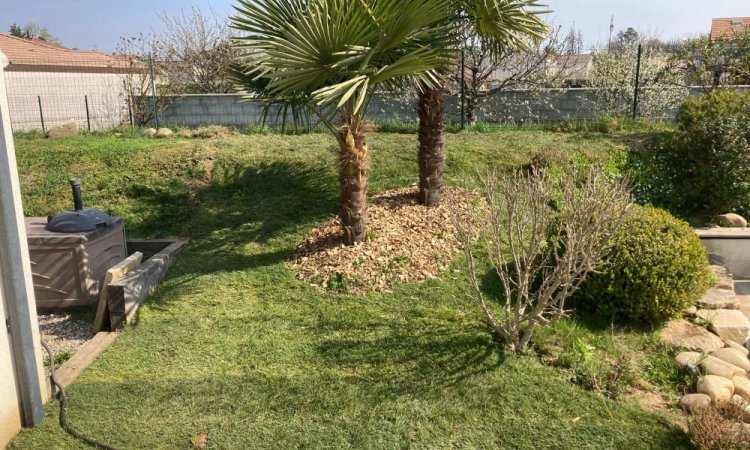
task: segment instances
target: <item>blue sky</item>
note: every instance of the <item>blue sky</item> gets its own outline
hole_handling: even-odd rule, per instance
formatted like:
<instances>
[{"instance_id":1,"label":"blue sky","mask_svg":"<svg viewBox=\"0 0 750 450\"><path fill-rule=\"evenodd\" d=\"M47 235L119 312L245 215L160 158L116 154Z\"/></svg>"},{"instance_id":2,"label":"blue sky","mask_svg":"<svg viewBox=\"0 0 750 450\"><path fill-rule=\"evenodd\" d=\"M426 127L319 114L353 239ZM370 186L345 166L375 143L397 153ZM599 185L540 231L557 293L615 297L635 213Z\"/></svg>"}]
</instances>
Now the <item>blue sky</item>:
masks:
<instances>
[{"instance_id":1,"label":"blue sky","mask_svg":"<svg viewBox=\"0 0 750 450\"><path fill-rule=\"evenodd\" d=\"M171 16L196 5L207 10L211 8L220 14L228 15L234 2L229 0L45 0L0 0L0 30L6 33L13 21L22 25L28 22L35 22L47 27L52 34L58 36L66 46L84 49L97 49L112 52L120 37L158 31L161 23L158 14L164 12ZM567 29L574 25L581 30L588 46L607 41L610 18L614 13L616 30L632 27L665 39L688 36L709 31L711 17L750 16L750 0L546 0L555 13L551 17L555 23Z\"/></svg>"}]
</instances>

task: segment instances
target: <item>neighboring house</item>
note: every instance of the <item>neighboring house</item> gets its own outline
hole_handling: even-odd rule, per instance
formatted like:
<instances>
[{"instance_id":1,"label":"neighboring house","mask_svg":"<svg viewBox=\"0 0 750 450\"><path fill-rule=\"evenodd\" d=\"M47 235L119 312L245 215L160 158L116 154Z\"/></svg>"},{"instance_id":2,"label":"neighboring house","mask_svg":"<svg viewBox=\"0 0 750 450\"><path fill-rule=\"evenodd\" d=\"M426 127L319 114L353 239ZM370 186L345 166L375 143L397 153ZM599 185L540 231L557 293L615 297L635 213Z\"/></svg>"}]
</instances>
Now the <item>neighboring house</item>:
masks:
<instances>
[{"instance_id":1,"label":"neighboring house","mask_svg":"<svg viewBox=\"0 0 750 450\"><path fill-rule=\"evenodd\" d=\"M716 18L712 20L711 37L712 40L717 40L727 38L731 38L734 34L742 33L750 27L750 17L737 17L733 18Z\"/></svg>"},{"instance_id":2,"label":"neighboring house","mask_svg":"<svg viewBox=\"0 0 750 450\"><path fill-rule=\"evenodd\" d=\"M133 72L127 58L109 55L99 52L70 49L41 40L19 38L0 33L0 49L8 58L9 64L6 68L6 85L10 110L11 122L15 131L23 131L42 128L42 118L46 129L74 119L79 127L85 129L90 122L92 129L117 126L129 120L124 78ZM88 101L88 114L86 105Z\"/></svg>"},{"instance_id":3,"label":"neighboring house","mask_svg":"<svg viewBox=\"0 0 750 450\"><path fill-rule=\"evenodd\" d=\"M594 59L592 54L583 54L579 55L562 55L551 58L548 60L546 68L549 77L560 72L559 82L568 87L581 87L585 86L590 77Z\"/></svg>"},{"instance_id":4,"label":"neighboring house","mask_svg":"<svg viewBox=\"0 0 750 450\"><path fill-rule=\"evenodd\" d=\"M506 67L497 67L483 84L479 91L488 92L503 85L505 81L512 77L519 77L530 80L538 76L542 79L555 79L555 84L570 87L580 87L586 84L593 66L593 56L589 54L582 55L563 55L551 56L545 61L536 63L533 58L528 60L521 55L517 61L509 61ZM532 84L526 86L522 83L513 83L513 89L533 88ZM528 61L535 65L528 66Z\"/></svg>"}]
</instances>

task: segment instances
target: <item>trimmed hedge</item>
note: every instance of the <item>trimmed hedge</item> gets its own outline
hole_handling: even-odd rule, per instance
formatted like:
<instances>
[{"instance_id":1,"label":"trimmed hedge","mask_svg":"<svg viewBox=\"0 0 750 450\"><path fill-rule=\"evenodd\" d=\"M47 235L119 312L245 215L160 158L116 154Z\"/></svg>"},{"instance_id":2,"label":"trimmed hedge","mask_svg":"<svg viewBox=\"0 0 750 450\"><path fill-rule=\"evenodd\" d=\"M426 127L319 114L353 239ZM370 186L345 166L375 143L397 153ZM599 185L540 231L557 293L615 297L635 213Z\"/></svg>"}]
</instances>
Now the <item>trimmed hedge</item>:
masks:
<instances>
[{"instance_id":1,"label":"trimmed hedge","mask_svg":"<svg viewBox=\"0 0 750 450\"><path fill-rule=\"evenodd\" d=\"M657 208L634 205L617 236L617 243L599 272L589 275L576 296L578 305L609 319L623 319L641 322L658 323L678 316L697 301L710 286L711 278L706 251L692 228L686 223Z\"/></svg>"}]
</instances>

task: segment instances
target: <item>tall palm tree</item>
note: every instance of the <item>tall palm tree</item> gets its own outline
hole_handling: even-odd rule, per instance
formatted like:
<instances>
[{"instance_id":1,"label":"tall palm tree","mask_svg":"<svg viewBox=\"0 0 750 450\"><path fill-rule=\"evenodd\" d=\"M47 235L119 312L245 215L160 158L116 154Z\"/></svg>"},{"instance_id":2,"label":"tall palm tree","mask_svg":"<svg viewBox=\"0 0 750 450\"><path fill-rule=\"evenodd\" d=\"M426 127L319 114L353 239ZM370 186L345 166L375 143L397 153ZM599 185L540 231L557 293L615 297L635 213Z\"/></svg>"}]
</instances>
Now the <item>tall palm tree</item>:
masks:
<instances>
[{"instance_id":1,"label":"tall palm tree","mask_svg":"<svg viewBox=\"0 0 750 450\"><path fill-rule=\"evenodd\" d=\"M451 0L239 0L231 26L244 35L237 40L237 45L245 55L240 64L238 78L253 99L263 98L268 106L279 104L305 107L330 129L337 141L341 200L340 216L344 243L349 245L366 240L369 156L366 138L368 128L365 113L373 91L380 86L390 90L411 82L432 88L438 84L436 68L445 66L451 57L451 44L455 39L454 30L446 19L451 13Z\"/></svg>"},{"instance_id":2,"label":"tall palm tree","mask_svg":"<svg viewBox=\"0 0 750 450\"><path fill-rule=\"evenodd\" d=\"M544 38L547 27L540 15L549 12L536 0L452 0L454 15L451 20L456 27L471 27L482 40L482 44L497 52L504 48L525 49L530 41L538 41ZM419 145L418 153L419 167L419 203L428 206L436 206L440 204L443 187L442 177L446 159L444 147L444 87L442 83L421 86L418 103L419 127L418 131ZM462 43L458 41L452 41L452 50L457 52ZM442 69L448 70L449 66Z\"/></svg>"}]
</instances>

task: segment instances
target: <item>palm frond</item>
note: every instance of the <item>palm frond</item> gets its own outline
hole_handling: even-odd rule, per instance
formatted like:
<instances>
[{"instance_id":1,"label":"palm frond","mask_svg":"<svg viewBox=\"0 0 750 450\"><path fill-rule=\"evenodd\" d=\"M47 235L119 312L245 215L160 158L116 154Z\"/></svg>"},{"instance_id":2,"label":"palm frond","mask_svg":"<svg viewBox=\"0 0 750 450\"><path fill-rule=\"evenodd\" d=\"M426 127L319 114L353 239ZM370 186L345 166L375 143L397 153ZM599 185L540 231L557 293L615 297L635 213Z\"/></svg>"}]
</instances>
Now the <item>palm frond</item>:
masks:
<instances>
[{"instance_id":1,"label":"palm frond","mask_svg":"<svg viewBox=\"0 0 750 450\"><path fill-rule=\"evenodd\" d=\"M542 16L551 12L547 7L538 0L460 0L462 11L468 20L470 25L488 48L497 53L509 50L526 50L531 44L540 42L546 38L549 32L549 28Z\"/></svg>"},{"instance_id":2,"label":"palm frond","mask_svg":"<svg viewBox=\"0 0 750 450\"><path fill-rule=\"evenodd\" d=\"M236 45L247 53L240 63L245 77L237 78L241 85L270 103L296 101L306 102L318 109L335 110L346 106L351 114L363 114L370 95L378 85L405 82L437 83L437 70L449 65L456 42L456 32L449 22L455 10L452 0L239 0L236 16L232 18L233 27L242 34Z\"/></svg>"}]
</instances>

